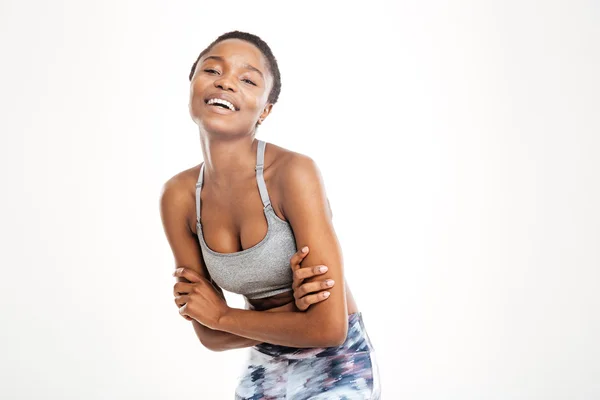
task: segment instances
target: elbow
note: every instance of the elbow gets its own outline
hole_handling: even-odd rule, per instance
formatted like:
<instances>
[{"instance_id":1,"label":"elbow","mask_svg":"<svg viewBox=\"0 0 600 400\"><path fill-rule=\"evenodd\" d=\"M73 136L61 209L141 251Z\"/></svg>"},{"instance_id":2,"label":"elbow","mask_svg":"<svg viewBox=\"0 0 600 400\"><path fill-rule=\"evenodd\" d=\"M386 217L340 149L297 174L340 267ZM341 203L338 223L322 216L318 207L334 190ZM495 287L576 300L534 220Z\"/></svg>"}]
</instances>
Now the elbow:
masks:
<instances>
[{"instance_id":1,"label":"elbow","mask_svg":"<svg viewBox=\"0 0 600 400\"><path fill-rule=\"evenodd\" d=\"M207 349L214 352L222 352L226 350L228 350L227 349L212 341L205 337L199 337L200 343Z\"/></svg>"},{"instance_id":2,"label":"elbow","mask_svg":"<svg viewBox=\"0 0 600 400\"><path fill-rule=\"evenodd\" d=\"M327 329L319 340L320 343L317 345L320 347L337 347L342 345L346 341L348 330L347 324L338 324Z\"/></svg>"},{"instance_id":3,"label":"elbow","mask_svg":"<svg viewBox=\"0 0 600 400\"><path fill-rule=\"evenodd\" d=\"M227 350L215 337L211 330L198 323L197 321L193 321L193 326L197 337L202 345L209 350L215 352L219 352Z\"/></svg>"},{"instance_id":4,"label":"elbow","mask_svg":"<svg viewBox=\"0 0 600 400\"><path fill-rule=\"evenodd\" d=\"M343 345L346 340L347 335L346 333L344 334L330 335L330 336L327 340L326 345L323 347L337 347Z\"/></svg>"}]
</instances>

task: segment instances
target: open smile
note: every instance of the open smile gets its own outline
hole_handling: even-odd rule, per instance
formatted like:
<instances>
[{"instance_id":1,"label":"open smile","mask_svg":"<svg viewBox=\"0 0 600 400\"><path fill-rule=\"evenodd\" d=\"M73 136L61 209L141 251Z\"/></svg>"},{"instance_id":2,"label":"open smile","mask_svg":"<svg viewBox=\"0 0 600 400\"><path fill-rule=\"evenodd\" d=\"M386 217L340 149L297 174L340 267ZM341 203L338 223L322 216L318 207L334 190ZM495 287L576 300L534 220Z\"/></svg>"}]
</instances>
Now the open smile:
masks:
<instances>
[{"instance_id":1,"label":"open smile","mask_svg":"<svg viewBox=\"0 0 600 400\"><path fill-rule=\"evenodd\" d=\"M222 105L216 104L207 104L206 107L211 111L220 114L232 114L236 112L237 111L232 110L229 108Z\"/></svg>"},{"instance_id":2,"label":"open smile","mask_svg":"<svg viewBox=\"0 0 600 400\"><path fill-rule=\"evenodd\" d=\"M230 96L218 95L213 96L208 96L204 101L206 105L212 108L226 110L232 112L238 111L240 109L235 104Z\"/></svg>"}]
</instances>

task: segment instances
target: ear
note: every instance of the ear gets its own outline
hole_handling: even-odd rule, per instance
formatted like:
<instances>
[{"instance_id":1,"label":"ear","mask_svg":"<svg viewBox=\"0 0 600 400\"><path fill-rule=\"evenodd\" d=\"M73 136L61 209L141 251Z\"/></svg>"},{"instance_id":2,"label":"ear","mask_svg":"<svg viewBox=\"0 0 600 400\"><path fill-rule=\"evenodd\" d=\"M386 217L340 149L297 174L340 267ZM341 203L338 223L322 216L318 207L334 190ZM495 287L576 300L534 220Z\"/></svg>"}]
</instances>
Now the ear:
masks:
<instances>
[{"instance_id":1,"label":"ear","mask_svg":"<svg viewBox=\"0 0 600 400\"><path fill-rule=\"evenodd\" d=\"M273 105L272 103L268 103L265 107L259 118L260 121L264 121L266 118L270 113L272 109Z\"/></svg>"}]
</instances>

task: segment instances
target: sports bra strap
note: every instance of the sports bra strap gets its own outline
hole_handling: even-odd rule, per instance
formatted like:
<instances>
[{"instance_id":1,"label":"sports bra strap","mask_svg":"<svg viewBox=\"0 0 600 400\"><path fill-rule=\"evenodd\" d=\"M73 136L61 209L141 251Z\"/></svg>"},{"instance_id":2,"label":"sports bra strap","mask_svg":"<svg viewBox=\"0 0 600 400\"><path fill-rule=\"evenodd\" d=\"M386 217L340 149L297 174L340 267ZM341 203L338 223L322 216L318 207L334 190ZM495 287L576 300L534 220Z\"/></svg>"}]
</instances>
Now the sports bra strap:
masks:
<instances>
[{"instance_id":1,"label":"sports bra strap","mask_svg":"<svg viewBox=\"0 0 600 400\"><path fill-rule=\"evenodd\" d=\"M203 183L203 177L204 167L205 163L203 161L200 171L198 180L196 184L196 205L197 219L197 223L200 223L201 197L200 194Z\"/></svg>"},{"instance_id":2,"label":"sports bra strap","mask_svg":"<svg viewBox=\"0 0 600 400\"><path fill-rule=\"evenodd\" d=\"M259 191L261 199L265 208L271 204L263 174L264 170L264 157L266 142L258 140L257 154L256 177ZM200 197L201 189L203 184L204 170L205 163L203 161L200 171L197 183L196 184L196 205L197 223L200 224L201 200L201 195Z\"/></svg>"},{"instance_id":3,"label":"sports bra strap","mask_svg":"<svg viewBox=\"0 0 600 400\"><path fill-rule=\"evenodd\" d=\"M257 164L255 168L257 181L260 195L262 201L265 208L270 205L270 200L267 189L263 174L264 170L264 157L266 142L258 139L257 156Z\"/></svg>"}]
</instances>

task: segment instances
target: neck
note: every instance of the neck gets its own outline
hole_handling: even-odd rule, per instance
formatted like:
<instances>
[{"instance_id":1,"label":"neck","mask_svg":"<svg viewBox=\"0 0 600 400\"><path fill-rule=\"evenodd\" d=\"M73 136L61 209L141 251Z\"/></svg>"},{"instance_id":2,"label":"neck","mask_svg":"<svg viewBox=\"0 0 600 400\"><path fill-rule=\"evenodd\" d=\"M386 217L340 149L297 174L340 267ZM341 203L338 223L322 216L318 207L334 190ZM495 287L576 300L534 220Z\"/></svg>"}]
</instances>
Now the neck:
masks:
<instances>
[{"instance_id":1,"label":"neck","mask_svg":"<svg viewBox=\"0 0 600 400\"><path fill-rule=\"evenodd\" d=\"M201 134L200 139L204 162L204 176L210 180L213 184L222 185L229 185L237 181L244 180L251 176L255 176L256 155L258 142L253 135L232 139L217 138Z\"/></svg>"}]
</instances>

